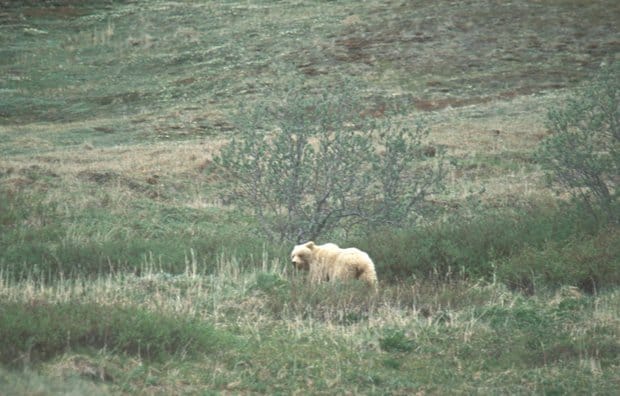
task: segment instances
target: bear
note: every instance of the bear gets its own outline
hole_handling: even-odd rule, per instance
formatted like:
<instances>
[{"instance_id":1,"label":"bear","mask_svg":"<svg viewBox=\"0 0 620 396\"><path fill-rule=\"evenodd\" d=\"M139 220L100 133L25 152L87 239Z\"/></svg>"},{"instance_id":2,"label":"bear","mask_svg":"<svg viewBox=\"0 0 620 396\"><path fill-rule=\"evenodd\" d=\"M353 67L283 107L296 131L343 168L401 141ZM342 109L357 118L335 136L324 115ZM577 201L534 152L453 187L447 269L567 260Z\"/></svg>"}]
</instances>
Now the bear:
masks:
<instances>
[{"instance_id":1,"label":"bear","mask_svg":"<svg viewBox=\"0 0 620 396\"><path fill-rule=\"evenodd\" d=\"M377 288L377 277L374 264L368 254L356 248L340 248L337 244L329 243L322 245L316 245L312 240L304 244L297 245L292 249L291 256L292 264L299 270L304 270L309 271L309 277L311 282L316 283L327 281L357 279L363 281L369 286L376 290Z\"/></svg>"}]
</instances>

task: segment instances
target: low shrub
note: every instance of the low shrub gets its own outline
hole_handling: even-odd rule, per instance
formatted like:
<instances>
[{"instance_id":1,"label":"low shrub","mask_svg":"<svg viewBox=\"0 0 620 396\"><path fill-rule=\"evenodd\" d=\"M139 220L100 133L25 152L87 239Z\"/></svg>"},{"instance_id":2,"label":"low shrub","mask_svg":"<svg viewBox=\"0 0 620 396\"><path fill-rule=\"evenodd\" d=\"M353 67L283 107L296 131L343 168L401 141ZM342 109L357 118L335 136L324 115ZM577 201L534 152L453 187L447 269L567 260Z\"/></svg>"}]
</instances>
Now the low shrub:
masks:
<instances>
[{"instance_id":1,"label":"low shrub","mask_svg":"<svg viewBox=\"0 0 620 396\"><path fill-rule=\"evenodd\" d=\"M67 302L53 304L40 301L34 301L28 304L9 302L0 304L0 337L3 341L0 346L0 362L10 366L48 360L69 350L89 348L100 349L104 348L120 353L135 355L148 360L159 360L172 355L181 356L214 352L230 346L234 340L232 336L217 330L205 323L183 316L166 316L130 306L107 306Z\"/></svg>"},{"instance_id":2,"label":"low shrub","mask_svg":"<svg viewBox=\"0 0 620 396\"><path fill-rule=\"evenodd\" d=\"M391 229L375 232L353 243L369 252L375 262L380 277L384 280L400 280L410 278L426 278L445 280L467 278L492 280L496 273L497 261L519 255L524 248L534 251L543 248L550 240L562 243L572 238L596 233L601 225L575 207L550 208L539 207L535 208L488 212L472 218L454 217L448 221L424 227L397 230Z\"/></svg>"},{"instance_id":3,"label":"low shrub","mask_svg":"<svg viewBox=\"0 0 620 396\"><path fill-rule=\"evenodd\" d=\"M564 241L554 241L546 243L542 248L527 247L515 255L502 260L497 263L497 277L511 287L533 293L539 288L557 288L563 285L569 285L576 286L589 293L593 293L602 288L620 285L620 231L616 228L604 229L594 236L585 238L574 237Z\"/></svg>"}]
</instances>

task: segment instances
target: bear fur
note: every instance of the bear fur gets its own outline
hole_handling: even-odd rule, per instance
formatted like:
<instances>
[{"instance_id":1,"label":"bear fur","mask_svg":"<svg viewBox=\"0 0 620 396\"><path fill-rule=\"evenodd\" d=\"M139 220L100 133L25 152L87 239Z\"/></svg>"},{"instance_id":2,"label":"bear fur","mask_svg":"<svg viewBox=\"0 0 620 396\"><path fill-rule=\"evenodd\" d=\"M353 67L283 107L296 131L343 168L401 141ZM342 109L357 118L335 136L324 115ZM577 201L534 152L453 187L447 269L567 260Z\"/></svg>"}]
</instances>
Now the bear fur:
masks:
<instances>
[{"instance_id":1,"label":"bear fur","mask_svg":"<svg viewBox=\"0 0 620 396\"><path fill-rule=\"evenodd\" d=\"M377 287L377 278L374 263L366 253L356 248L341 248L335 244L331 243L321 245L317 245L311 241L304 244L295 246L291 254L292 264L299 270L305 270L309 271L309 277L311 282L316 283L327 281L357 279L363 281L374 289Z\"/></svg>"}]
</instances>

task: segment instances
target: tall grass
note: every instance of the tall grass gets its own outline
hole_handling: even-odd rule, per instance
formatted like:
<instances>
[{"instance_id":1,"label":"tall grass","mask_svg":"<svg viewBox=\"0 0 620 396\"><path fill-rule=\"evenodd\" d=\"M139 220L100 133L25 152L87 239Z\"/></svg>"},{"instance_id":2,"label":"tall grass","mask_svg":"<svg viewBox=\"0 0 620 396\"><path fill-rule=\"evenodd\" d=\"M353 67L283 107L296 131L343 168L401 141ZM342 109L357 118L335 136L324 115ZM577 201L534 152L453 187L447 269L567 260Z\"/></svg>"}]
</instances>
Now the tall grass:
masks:
<instances>
[{"instance_id":1,"label":"tall grass","mask_svg":"<svg viewBox=\"0 0 620 396\"><path fill-rule=\"evenodd\" d=\"M18 279L33 277L56 279L61 275L67 277L96 276L117 272L139 273L145 264L156 265L162 271L170 273L181 273L185 271L189 258L193 254L200 259L200 271L207 273L213 271L221 254L233 255L244 265L251 266L260 262L263 252L275 256L284 253L279 247L267 245L259 238L245 228L243 222L232 216L226 220L239 225L221 224L221 214L215 220L209 211L187 208L177 208L150 202L134 202L132 208L75 208L64 209L41 194L27 194L17 191L11 192L0 190L2 231L0 235L0 260L4 273Z\"/></svg>"}]
</instances>

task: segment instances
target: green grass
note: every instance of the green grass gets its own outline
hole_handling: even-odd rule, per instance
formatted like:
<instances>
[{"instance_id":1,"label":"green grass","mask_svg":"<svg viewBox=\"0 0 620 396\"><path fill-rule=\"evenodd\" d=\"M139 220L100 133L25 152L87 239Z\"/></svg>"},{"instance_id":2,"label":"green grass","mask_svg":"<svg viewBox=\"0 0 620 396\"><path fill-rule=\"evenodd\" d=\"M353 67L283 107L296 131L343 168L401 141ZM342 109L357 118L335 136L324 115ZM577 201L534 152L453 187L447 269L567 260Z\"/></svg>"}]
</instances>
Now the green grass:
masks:
<instances>
[{"instance_id":1,"label":"green grass","mask_svg":"<svg viewBox=\"0 0 620 396\"><path fill-rule=\"evenodd\" d=\"M240 221L235 215L220 214L215 211L171 207L146 200L134 202L131 207L122 209L131 211L130 217L117 213L113 208L88 204L80 211L53 203L46 202L42 195L25 195L0 192L3 199L2 206L3 231L0 241L5 247L0 254L4 273L18 279L37 277L56 279L61 274L65 276L95 276L122 271L140 273L144 267L149 265L170 273L180 273L185 272L193 254L198 253L202 273L211 273L221 255L233 256L245 265L252 265L261 260L263 254L280 255L285 252L275 246L266 245L261 238L251 237L246 233L239 233L241 227L228 226L224 223Z\"/></svg>"},{"instance_id":2,"label":"green grass","mask_svg":"<svg viewBox=\"0 0 620 396\"><path fill-rule=\"evenodd\" d=\"M595 73L601 63L619 59L618 1L528 1L505 3L475 0L464 6L451 1L406 2L350 1L305 3L258 1L197 2L141 1L51 1L4 2L0 7L0 208L0 393L13 394L397 394L615 394L620 385L620 290L618 228L549 193L532 152L546 135L545 110L566 100L568 91ZM425 118L431 131L427 144L445 151L450 164L446 192L429 198L427 215L409 228L373 230L357 228L336 231L322 240L364 248L377 264L380 286L376 296L356 282L312 286L287 263L291 247L265 241L255 221L230 203L226 180L211 167L212 158L236 131L242 109L281 101L290 90L331 90L346 80L358 88L362 115L406 123Z\"/></svg>"}]
</instances>

